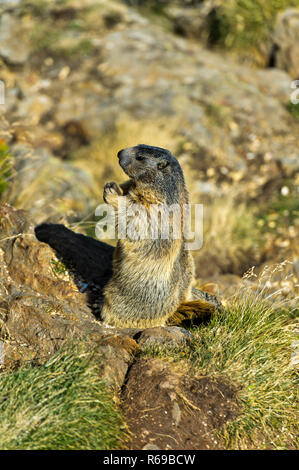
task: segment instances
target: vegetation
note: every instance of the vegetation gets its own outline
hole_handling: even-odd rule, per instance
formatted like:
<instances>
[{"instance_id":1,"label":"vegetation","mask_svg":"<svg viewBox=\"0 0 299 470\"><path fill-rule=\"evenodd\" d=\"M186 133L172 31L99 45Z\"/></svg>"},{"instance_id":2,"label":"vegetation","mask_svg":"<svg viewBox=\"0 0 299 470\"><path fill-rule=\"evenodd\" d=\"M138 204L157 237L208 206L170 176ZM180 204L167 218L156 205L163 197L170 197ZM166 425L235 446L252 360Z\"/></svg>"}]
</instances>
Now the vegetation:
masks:
<instances>
[{"instance_id":1,"label":"vegetation","mask_svg":"<svg viewBox=\"0 0 299 470\"><path fill-rule=\"evenodd\" d=\"M258 0L254 1L250 0L221 0L216 2L207 18L205 32L210 46L218 46L230 50L235 50L243 54L250 51L252 61L254 55L257 63L265 62L265 55L268 55L268 50L270 46L271 35L277 14L284 9L299 6L299 0ZM194 8L203 6L204 0L177 0L175 3L168 0L123 0L128 4L132 6L137 7L154 21L153 14L160 18L160 22L162 25L162 17L170 23L172 22L167 12L167 6L175 4L181 7L190 7ZM167 29L171 29L169 24Z\"/></svg>"},{"instance_id":2,"label":"vegetation","mask_svg":"<svg viewBox=\"0 0 299 470\"><path fill-rule=\"evenodd\" d=\"M66 43L63 42L63 30L59 31L54 29L52 24L49 22L40 25L31 36L31 40L36 50L40 52L45 52L54 56L66 59L72 59L79 58L92 52L93 48L91 40L88 38L77 39L73 40L72 38ZM72 25L69 29L74 29Z\"/></svg>"},{"instance_id":3,"label":"vegetation","mask_svg":"<svg viewBox=\"0 0 299 470\"><path fill-rule=\"evenodd\" d=\"M229 48L245 48L249 46L255 46L262 43L266 39L268 39L269 34L272 30L275 19L278 12L286 8L299 5L299 0L270 0L266 2L262 0L258 0L254 2L250 0L221 0L219 9L216 10L214 17L210 25L210 41L214 44L219 44Z\"/></svg>"},{"instance_id":4,"label":"vegetation","mask_svg":"<svg viewBox=\"0 0 299 470\"><path fill-rule=\"evenodd\" d=\"M67 269L63 263L59 260L55 258L52 258L50 262L51 269L54 276L59 277L64 277L68 275L68 273Z\"/></svg>"},{"instance_id":5,"label":"vegetation","mask_svg":"<svg viewBox=\"0 0 299 470\"><path fill-rule=\"evenodd\" d=\"M262 233L269 232L280 234L284 231L292 229L293 226L299 224L299 204L297 192L297 188L291 180L286 180L284 186L282 186L280 193L274 195L266 205L260 212L258 219L258 224Z\"/></svg>"},{"instance_id":6,"label":"vegetation","mask_svg":"<svg viewBox=\"0 0 299 470\"><path fill-rule=\"evenodd\" d=\"M292 343L295 338L295 323L291 314L294 306L286 297L285 281L296 283L295 275L288 275L288 263L283 263L270 269L266 268L258 279L251 269L244 277L242 285L232 298L227 301L224 312L214 317L209 324L203 325L193 330L193 340L190 348L174 351L149 348L145 354L166 357L178 361L189 361L189 371L196 376L226 377L240 389L238 396L241 408L239 416L220 430L219 435L226 448L240 449L257 448L274 448L278 449L295 448L298 444L298 425L296 417L298 406L297 386L298 378L294 367L291 363ZM181 365L182 370L186 370L186 365Z\"/></svg>"},{"instance_id":7,"label":"vegetation","mask_svg":"<svg viewBox=\"0 0 299 470\"><path fill-rule=\"evenodd\" d=\"M115 449L120 447L122 439L126 437L125 427L121 417L115 406L111 392L100 378L99 367L93 357L92 353L84 351L83 347L69 345L63 348L40 367L24 366L12 373L3 373L0 378L0 448L6 450L14 449L39 450Z\"/></svg>"},{"instance_id":8,"label":"vegetation","mask_svg":"<svg viewBox=\"0 0 299 470\"><path fill-rule=\"evenodd\" d=\"M11 173L11 157L9 153L9 149L7 145L4 141L0 140L0 197L6 188L8 183L8 179Z\"/></svg>"},{"instance_id":9,"label":"vegetation","mask_svg":"<svg viewBox=\"0 0 299 470\"><path fill-rule=\"evenodd\" d=\"M220 272L224 273L229 272L241 275L253 264L259 262L260 258L265 247L261 229L257 223L256 211L250 205L243 202L239 202L238 192L232 188L226 195L220 198L215 198L204 206L205 215L204 216L203 245L200 251L194 254L196 259L198 260L199 272L201 263L210 259L218 268Z\"/></svg>"},{"instance_id":10,"label":"vegetation","mask_svg":"<svg viewBox=\"0 0 299 470\"><path fill-rule=\"evenodd\" d=\"M265 272L253 287L249 288L246 278L243 286L229 302L222 316L215 317L209 325L198 329L194 342L192 356L194 370L209 374L224 374L242 387L239 397L242 405L242 411L239 417L224 428L221 433L227 448L248 448L251 444L261 449L273 446L277 448L296 447L298 429L295 416L298 403L296 393L296 375L290 363L291 344L294 339L294 324L290 323L287 315L282 313L283 302L280 289L275 290L275 283L270 282L274 272Z\"/></svg>"},{"instance_id":11,"label":"vegetation","mask_svg":"<svg viewBox=\"0 0 299 470\"><path fill-rule=\"evenodd\" d=\"M297 120L299 120L299 103L295 104L290 101L287 105L287 109L293 117Z\"/></svg>"}]
</instances>

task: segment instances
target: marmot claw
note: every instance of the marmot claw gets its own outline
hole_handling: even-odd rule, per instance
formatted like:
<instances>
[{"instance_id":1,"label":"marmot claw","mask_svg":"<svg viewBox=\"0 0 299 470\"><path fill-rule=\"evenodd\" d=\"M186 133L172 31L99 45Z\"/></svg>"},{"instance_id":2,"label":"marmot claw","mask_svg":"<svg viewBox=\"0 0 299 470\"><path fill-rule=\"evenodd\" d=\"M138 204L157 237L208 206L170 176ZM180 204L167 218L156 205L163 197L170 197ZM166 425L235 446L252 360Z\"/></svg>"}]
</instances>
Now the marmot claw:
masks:
<instances>
[{"instance_id":1,"label":"marmot claw","mask_svg":"<svg viewBox=\"0 0 299 470\"><path fill-rule=\"evenodd\" d=\"M103 198L106 203L109 203L109 198L121 195L122 194L120 189L118 185L114 182L108 182L104 187Z\"/></svg>"},{"instance_id":2,"label":"marmot claw","mask_svg":"<svg viewBox=\"0 0 299 470\"><path fill-rule=\"evenodd\" d=\"M115 194L121 195L121 191L118 185L114 182L110 182L106 184L105 183L104 189L104 193L106 192L111 194Z\"/></svg>"}]
</instances>

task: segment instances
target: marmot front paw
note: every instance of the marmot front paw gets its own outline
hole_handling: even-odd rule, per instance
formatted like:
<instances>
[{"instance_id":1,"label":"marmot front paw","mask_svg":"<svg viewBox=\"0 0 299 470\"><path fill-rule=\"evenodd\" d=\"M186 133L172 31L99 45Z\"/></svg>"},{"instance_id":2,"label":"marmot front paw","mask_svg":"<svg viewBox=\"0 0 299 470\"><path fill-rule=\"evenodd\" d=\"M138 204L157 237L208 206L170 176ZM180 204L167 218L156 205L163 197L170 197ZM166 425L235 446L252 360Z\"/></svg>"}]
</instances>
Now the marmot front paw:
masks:
<instances>
[{"instance_id":1,"label":"marmot front paw","mask_svg":"<svg viewBox=\"0 0 299 470\"><path fill-rule=\"evenodd\" d=\"M103 198L106 203L111 204L116 200L118 196L122 195L122 193L120 187L114 182L108 182L104 187Z\"/></svg>"}]
</instances>

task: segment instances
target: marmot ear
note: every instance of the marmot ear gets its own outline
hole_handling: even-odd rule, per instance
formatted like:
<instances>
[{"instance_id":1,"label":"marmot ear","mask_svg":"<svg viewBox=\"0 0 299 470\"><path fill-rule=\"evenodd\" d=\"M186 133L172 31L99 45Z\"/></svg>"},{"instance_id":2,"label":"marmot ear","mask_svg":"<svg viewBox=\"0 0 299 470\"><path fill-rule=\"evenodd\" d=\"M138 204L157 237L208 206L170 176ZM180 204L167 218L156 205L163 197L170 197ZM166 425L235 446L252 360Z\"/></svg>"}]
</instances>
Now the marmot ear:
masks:
<instances>
[{"instance_id":1,"label":"marmot ear","mask_svg":"<svg viewBox=\"0 0 299 470\"><path fill-rule=\"evenodd\" d=\"M160 161L157 166L158 169L161 170L168 166L169 164L170 163L166 160L162 160L164 161Z\"/></svg>"}]
</instances>

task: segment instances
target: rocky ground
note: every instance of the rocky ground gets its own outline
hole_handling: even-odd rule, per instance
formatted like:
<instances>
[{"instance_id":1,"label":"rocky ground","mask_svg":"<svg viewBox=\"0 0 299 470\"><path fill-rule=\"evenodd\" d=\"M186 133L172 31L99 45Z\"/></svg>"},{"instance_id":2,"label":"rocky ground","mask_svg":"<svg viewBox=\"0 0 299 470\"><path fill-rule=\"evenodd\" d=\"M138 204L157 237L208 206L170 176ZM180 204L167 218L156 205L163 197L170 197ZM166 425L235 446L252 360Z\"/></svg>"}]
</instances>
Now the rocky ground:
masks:
<instances>
[{"instance_id":1,"label":"rocky ground","mask_svg":"<svg viewBox=\"0 0 299 470\"><path fill-rule=\"evenodd\" d=\"M186 382L182 372L174 369L158 358L145 358L141 355L153 344L179 348L188 343L191 333L176 327L142 330L117 330L106 327L96 320L87 305L85 294L80 292L69 274L62 270L52 250L35 239L33 226L44 221L63 222L82 232L87 231L84 221L91 221L88 233L94 228L94 209L101 199L103 185L107 180L123 178L116 166L116 152L124 146L145 143L170 148L181 161L193 203L205 203L205 247L195 255L199 287L219 294L224 302L240 283L242 274L254 264L262 271L263 266L288 259L292 264L292 282L286 279L283 288L291 292L298 283L298 252L296 244L298 229L298 112L290 102L291 82L299 77L297 44L288 37L298 34L298 10L281 13L264 54L263 63L276 67L258 67L232 53L210 48L206 28L208 18L217 2L206 2L195 10L181 5L169 6L163 16L146 12L124 2L97 0L57 2L36 2L9 0L0 5L0 79L5 83L5 104L0 106L0 314L1 337L5 342L5 368L13 370L25 361L40 364L60 348L64 341L81 338L104 355L104 376L116 391L121 389L121 405L133 435L130 448L156 447L166 449L221 448L214 431L238 415L238 388L224 378L195 378Z\"/></svg>"}]
</instances>

